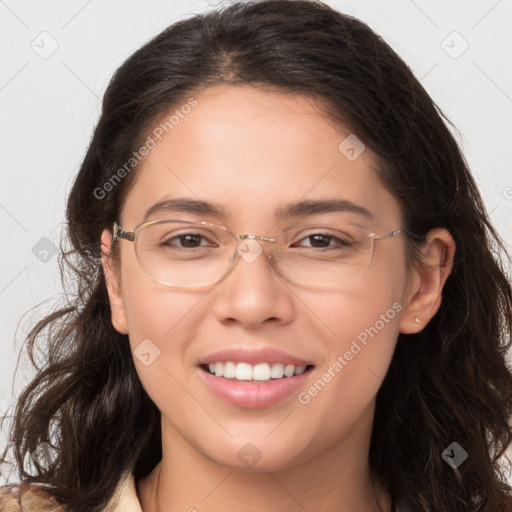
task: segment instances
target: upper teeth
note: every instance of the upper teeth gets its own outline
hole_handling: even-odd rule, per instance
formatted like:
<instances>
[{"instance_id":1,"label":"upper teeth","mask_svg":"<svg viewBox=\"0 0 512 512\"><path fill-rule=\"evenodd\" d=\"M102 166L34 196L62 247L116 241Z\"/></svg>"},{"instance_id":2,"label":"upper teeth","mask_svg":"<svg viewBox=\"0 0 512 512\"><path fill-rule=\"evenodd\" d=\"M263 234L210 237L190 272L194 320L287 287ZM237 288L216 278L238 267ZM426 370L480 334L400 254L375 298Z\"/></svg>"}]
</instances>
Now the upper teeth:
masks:
<instances>
[{"instance_id":1,"label":"upper teeth","mask_svg":"<svg viewBox=\"0 0 512 512\"><path fill-rule=\"evenodd\" d=\"M218 377L222 377L240 380L250 380L263 381L271 378L276 379L284 377L290 377L301 374L305 371L306 366L285 365L280 363L268 364L270 363L262 363L254 365L242 362L238 363L230 362L222 363L218 362L209 364L209 372Z\"/></svg>"}]
</instances>

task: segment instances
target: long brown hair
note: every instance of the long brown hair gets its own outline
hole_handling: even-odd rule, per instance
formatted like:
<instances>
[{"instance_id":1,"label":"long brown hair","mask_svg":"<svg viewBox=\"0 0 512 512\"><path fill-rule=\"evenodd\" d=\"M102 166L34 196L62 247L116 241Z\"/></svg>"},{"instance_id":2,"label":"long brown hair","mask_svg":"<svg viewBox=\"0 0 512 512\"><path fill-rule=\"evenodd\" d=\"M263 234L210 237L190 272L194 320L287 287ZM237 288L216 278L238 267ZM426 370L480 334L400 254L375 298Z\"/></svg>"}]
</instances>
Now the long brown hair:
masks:
<instances>
[{"instance_id":1,"label":"long brown hair","mask_svg":"<svg viewBox=\"0 0 512 512\"><path fill-rule=\"evenodd\" d=\"M509 420L512 410L512 376L505 359L512 335L512 291L507 275L510 258L492 225L467 165L443 115L402 59L364 23L316 1L271 0L236 4L176 22L134 53L116 72L104 95L101 117L70 194L67 207L67 238L73 247L63 256L74 285L70 302L36 324L27 339L27 350L32 357L35 341L46 340L46 363L23 391L16 405L9 444L1 460L12 449L22 482L47 484L56 500L76 512L101 512L125 471L133 471L136 480L148 474L161 459L160 412L140 384L127 337L116 332L111 325L109 303L100 261L100 233L112 225L139 166L135 165L113 181L162 118L203 88L219 83L267 86L286 92L304 94L319 100L330 118L348 128L381 158L381 179L401 203L409 232L406 236L412 260L431 228L448 228L457 245L453 269L445 285L440 310L419 334L400 334L390 368L378 393L370 451L370 470L391 492L394 510L450 512L498 512L512 510L512 500L500 460L511 440ZM58 456L47 469L34 462L36 476L25 470L24 459L44 441L55 447ZM455 470L442 459L442 452L455 441L469 454L467 459Z\"/></svg>"}]
</instances>

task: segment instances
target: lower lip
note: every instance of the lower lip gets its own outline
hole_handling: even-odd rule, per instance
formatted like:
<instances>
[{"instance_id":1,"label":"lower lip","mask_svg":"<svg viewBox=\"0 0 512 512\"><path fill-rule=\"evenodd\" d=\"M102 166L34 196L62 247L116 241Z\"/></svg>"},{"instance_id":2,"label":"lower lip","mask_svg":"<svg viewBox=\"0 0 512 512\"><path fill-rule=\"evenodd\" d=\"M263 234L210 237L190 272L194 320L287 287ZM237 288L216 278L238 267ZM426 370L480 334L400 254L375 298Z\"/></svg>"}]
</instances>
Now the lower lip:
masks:
<instances>
[{"instance_id":1,"label":"lower lip","mask_svg":"<svg viewBox=\"0 0 512 512\"><path fill-rule=\"evenodd\" d=\"M260 409L274 405L300 389L308 378L312 368L299 375L266 381L259 382L249 381L243 381L214 376L204 369L200 368L200 372L206 383L206 384L215 395L240 408L247 409Z\"/></svg>"}]
</instances>

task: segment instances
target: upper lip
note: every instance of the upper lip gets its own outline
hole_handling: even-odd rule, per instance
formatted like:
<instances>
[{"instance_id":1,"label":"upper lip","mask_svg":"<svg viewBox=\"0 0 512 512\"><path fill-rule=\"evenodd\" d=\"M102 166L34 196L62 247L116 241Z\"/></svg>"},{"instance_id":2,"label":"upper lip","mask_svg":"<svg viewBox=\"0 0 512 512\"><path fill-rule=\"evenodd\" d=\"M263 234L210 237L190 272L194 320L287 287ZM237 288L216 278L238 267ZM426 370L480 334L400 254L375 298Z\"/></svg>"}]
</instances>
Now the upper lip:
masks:
<instances>
[{"instance_id":1,"label":"upper lip","mask_svg":"<svg viewBox=\"0 0 512 512\"><path fill-rule=\"evenodd\" d=\"M253 365L261 363L282 363L286 365L303 366L311 365L312 363L278 349L268 347L259 349L239 347L233 347L212 353L202 359L199 363L200 365L221 362L219 363L232 362L237 363L244 362Z\"/></svg>"}]
</instances>

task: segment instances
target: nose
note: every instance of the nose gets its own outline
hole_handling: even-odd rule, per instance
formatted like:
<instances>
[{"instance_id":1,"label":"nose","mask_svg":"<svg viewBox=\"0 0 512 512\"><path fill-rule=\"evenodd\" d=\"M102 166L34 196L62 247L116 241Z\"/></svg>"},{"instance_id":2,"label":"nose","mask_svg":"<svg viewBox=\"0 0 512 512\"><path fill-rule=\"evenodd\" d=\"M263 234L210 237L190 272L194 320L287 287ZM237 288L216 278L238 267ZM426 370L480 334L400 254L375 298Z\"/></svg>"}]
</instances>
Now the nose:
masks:
<instances>
[{"instance_id":1,"label":"nose","mask_svg":"<svg viewBox=\"0 0 512 512\"><path fill-rule=\"evenodd\" d=\"M237 247L238 255L235 268L216 288L216 296L213 303L214 313L220 323L237 323L246 328L253 329L257 328L265 323L285 324L291 321L294 314L293 295L289 286L270 264L265 247L265 241L246 240Z\"/></svg>"}]
</instances>

